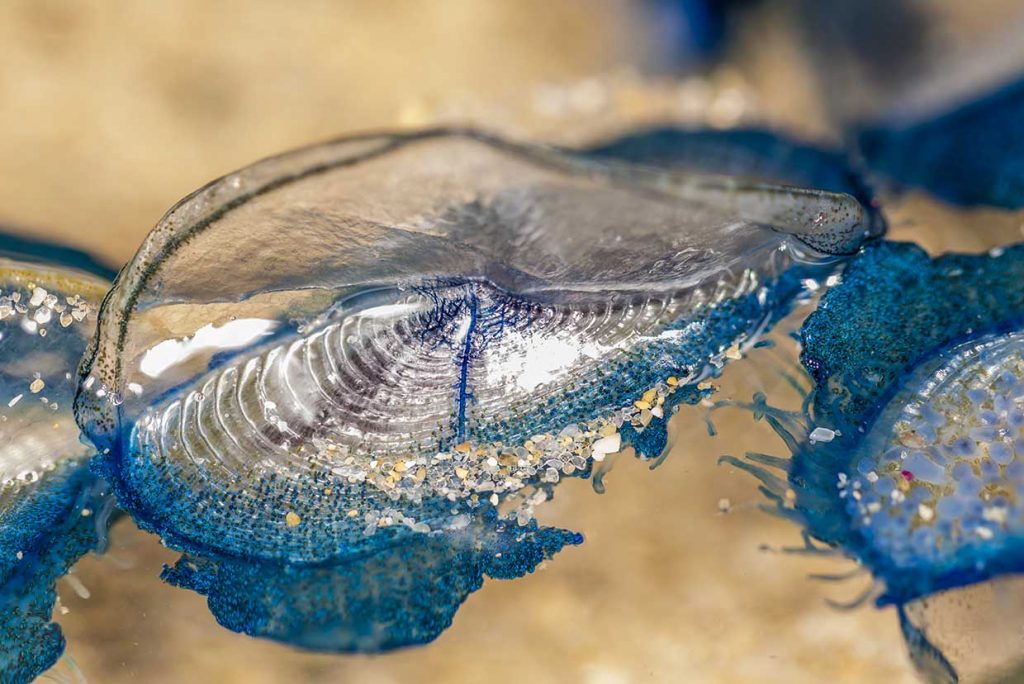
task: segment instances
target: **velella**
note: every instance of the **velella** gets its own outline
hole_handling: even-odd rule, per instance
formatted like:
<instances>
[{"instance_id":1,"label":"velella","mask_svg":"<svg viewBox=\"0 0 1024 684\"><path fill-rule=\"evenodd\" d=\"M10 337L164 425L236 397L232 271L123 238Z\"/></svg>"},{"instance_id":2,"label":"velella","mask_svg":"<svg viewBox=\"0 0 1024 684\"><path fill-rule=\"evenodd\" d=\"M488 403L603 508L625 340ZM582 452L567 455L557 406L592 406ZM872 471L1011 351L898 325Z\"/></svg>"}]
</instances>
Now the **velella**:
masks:
<instances>
[{"instance_id":1,"label":"velella","mask_svg":"<svg viewBox=\"0 0 1024 684\"><path fill-rule=\"evenodd\" d=\"M100 468L135 521L184 555L164 578L204 594L218 622L232 629L322 651L375 651L432 640L449 624L457 607L484 579L521 577L581 535L538 525L531 514L563 477L595 475L608 456L629 447L648 460L664 454L672 409L708 395L710 379L793 303L808 275L829 270L881 230L852 195L614 162L540 146L517 144L472 131L443 130L349 138L270 158L209 184L170 209L120 275L104 304L95 342L82 365L75 411L80 425L101 450Z\"/></svg>"},{"instance_id":2,"label":"velella","mask_svg":"<svg viewBox=\"0 0 1024 684\"><path fill-rule=\"evenodd\" d=\"M51 618L57 596L56 583L87 551L102 549L113 502L104 484L89 471L88 462L94 451L81 441L72 406L77 384L77 366L94 330L98 304L108 284L83 272L0 257L0 504L0 679L6 682L30 681L54 664L64 650L64 636Z\"/></svg>"},{"instance_id":3,"label":"velella","mask_svg":"<svg viewBox=\"0 0 1024 684\"><path fill-rule=\"evenodd\" d=\"M875 580L865 597L898 607L905 636L918 665L938 679L956 679L954 668L907 615L903 607L918 599L1024 570L1024 522L1019 495L1024 482L1022 425L1024 356L1024 296L1018 284L1024 271L1024 247L1017 245L978 255L950 254L933 259L913 244L882 242L847 263L840 283L828 291L800 329L801 360L814 385L801 412L782 411L769 406L764 395L754 398L755 415L770 422L793 452L789 460L758 453L726 460L759 476L778 513L804 526L809 552L832 546L870 571Z\"/></svg>"}]
</instances>

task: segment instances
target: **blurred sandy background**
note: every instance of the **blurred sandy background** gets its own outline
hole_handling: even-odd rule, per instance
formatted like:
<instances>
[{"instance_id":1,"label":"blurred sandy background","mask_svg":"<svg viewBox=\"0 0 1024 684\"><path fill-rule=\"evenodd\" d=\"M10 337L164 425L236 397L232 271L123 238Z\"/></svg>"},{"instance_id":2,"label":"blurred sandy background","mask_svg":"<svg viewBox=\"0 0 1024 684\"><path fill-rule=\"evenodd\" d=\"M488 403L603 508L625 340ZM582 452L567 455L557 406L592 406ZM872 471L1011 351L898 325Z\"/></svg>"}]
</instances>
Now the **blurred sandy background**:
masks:
<instances>
[{"instance_id":1,"label":"blurred sandy background","mask_svg":"<svg viewBox=\"0 0 1024 684\"><path fill-rule=\"evenodd\" d=\"M207 181L262 156L354 130L473 120L512 134L574 142L646 122L687 121L725 127L758 116L822 139L832 135L790 32L753 11L738 31L748 47L727 50L727 64L701 76L672 77L668 53L657 44L659 21L639 4L604 0L472 0L365 2L89 2L14 0L0 6L0 223L88 250L116 265L129 258L146 232L174 201ZM756 447L782 454L782 444L738 414L718 421L722 436L710 439L694 411L680 416L676 452L655 472L624 457L609 478L607 495L598 496L582 481L563 486L541 519L585 532L586 544L563 552L542 571L516 582L489 582L468 600L449 631L428 647L377 657L313 656L218 628L200 596L163 585L155 577L174 555L124 521L114 531L110 558L84 560L75 572L92 596L82 600L65 582L60 586L69 652L89 682L592 682L914 682L892 610L834 611L823 599L850 599L864 587L861 582L831 586L808 582L806 573L847 569L848 564L763 552L758 547L799 543L798 530L752 509L760 499L751 477L713 464L718 455ZM977 212L959 216L910 197L893 214L897 237L919 237L931 248L980 249L1019 238L1019 220ZM734 367L722 394L777 384L762 361ZM71 666L65 661L54 676L70 678ZM735 509L720 515L723 498Z\"/></svg>"}]
</instances>

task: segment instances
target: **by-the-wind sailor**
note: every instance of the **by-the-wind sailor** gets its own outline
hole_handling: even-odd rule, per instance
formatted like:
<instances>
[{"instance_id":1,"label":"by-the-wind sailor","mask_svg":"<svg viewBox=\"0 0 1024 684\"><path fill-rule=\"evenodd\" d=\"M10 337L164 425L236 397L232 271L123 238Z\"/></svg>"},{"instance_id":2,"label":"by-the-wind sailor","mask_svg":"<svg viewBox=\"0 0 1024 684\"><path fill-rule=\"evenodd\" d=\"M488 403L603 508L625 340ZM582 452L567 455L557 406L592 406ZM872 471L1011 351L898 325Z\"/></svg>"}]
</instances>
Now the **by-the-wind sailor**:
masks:
<instances>
[{"instance_id":1,"label":"by-the-wind sailor","mask_svg":"<svg viewBox=\"0 0 1024 684\"><path fill-rule=\"evenodd\" d=\"M0 681L29 682L56 662L65 647L62 633L50 620L56 598L55 584L83 554L104 544L110 501L104 486L88 471L87 462L93 451L80 441L80 433L73 416L72 404L77 384L77 366L95 327L97 305L107 287L102 280L76 272L0 258Z\"/></svg>"},{"instance_id":2,"label":"by-the-wind sailor","mask_svg":"<svg viewBox=\"0 0 1024 684\"><path fill-rule=\"evenodd\" d=\"M984 255L948 255L932 260L918 246L882 242L849 263L840 285L829 291L801 328L802 362L814 381L813 403L805 413L785 413L757 401L756 411L770 419L794 453L789 461L757 454L730 461L760 476L783 514L800 522L811 536L852 556L874 573L878 603L902 605L921 596L1024 570L1024 291L1024 246L1009 247ZM940 677L956 673L900 610L904 629L917 660ZM787 472L785 481L770 472L775 466Z\"/></svg>"},{"instance_id":3,"label":"by-the-wind sailor","mask_svg":"<svg viewBox=\"0 0 1024 684\"><path fill-rule=\"evenodd\" d=\"M704 381L789 305L803 277L854 251L875 232L858 201L847 195L614 165L542 147L518 145L471 132L435 131L351 138L275 157L214 182L171 209L120 275L104 306L95 346L83 366L77 409L80 425L108 453L103 464L122 504L140 524L186 555L166 578L206 594L217 619L232 629L326 650L373 650L429 640L446 627L460 602L487 577L519 577L579 535L538 526L529 513L563 475L589 475L595 463L630 445L647 458L663 453L672 407L707 394Z\"/></svg>"}]
</instances>

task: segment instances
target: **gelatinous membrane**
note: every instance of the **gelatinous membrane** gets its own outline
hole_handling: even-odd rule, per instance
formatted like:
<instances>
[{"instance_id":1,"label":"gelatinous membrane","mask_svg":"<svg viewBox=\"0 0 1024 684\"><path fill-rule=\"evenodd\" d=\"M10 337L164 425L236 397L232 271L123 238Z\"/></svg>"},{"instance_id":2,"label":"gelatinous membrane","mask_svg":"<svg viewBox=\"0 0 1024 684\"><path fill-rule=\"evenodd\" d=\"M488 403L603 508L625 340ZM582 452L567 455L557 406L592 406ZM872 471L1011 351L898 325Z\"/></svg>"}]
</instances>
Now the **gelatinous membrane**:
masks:
<instances>
[{"instance_id":1,"label":"gelatinous membrane","mask_svg":"<svg viewBox=\"0 0 1024 684\"><path fill-rule=\"evenodd\" d=\"M813 188L851 195L860 202L869 216L868 221L877 224L874 230L881 233L884 229L884 219L878 211L873 191L851 163L845 151L821 147L782 136L770 130L757 128L717 129L656 128L630 134L590 148L586 152L592 156L681 171L710 173L745 177L767 183Z\"/></svg>"},{"instance_id":2,"label":"gelatinous membrane","mask_svg":"<svg viewBox=\"0 0 1024 684\"><path fill-rule=\"evenodd\" d=\"M880 243L849 263L840 285L828 291L801 329L802 363L815 382L804 413L790 413L770 408L761 397L755 403L757 415L769 419L794 453L789 461L758 454L727 461L758 474L782 514L803 524L809 536L841 550L871 570L878 582L874 595L880 604L898 604L904 629L917 662L936 677L956 677L950 664L906 617L902 606L925 595L1024 570L1024 385L1024 245L977 256L950 255L932 260L920 249L910 244ZM771 472L778 467L785 472L785 480Z\"/></svg>"},{"instance_id":3,"label":"gelatinous membrane","mask_svg":"<svg viewBox=\"0 0 1024 684\"><path fill-rule=\"evenodd\" d=\"M99 301L106 289L105 282L77 272L0 258L0 681L27 683L52 665L64 649L64 639L58 627L50 621L56 598L55 583L81 555L103 544L112 499L86 466L92 450L83 443L71 409L77 383L77 366L94 329Z\"/></svg>"},{"instance_id":4,"label":"gelatinous membrane","mask_svg":"<svg viewBox=\"0 0 1024 684\"><path fill-rule=\"evenodd\" d=\"M579 535L537 526L530 513L563 475L589 475L605 456L631 445L646 458L663 454L672 407L708 392L703 382L790 305L804 274L828 268L880 229L849 195L608 163L546 148L518 145L470 132L436 131L345 139L266 160L206 186L169 211L119 277L103 309L97 341L83 368L77 406L80 425L109 454L104 463L121 502L143 526L186 554L167 579L207 594L216 618L233 629L327 650L373 650L433 639L483 577L519 577ZM310 598L313 591L334 598L322 604Z\"/></svg>"}]
</instances>

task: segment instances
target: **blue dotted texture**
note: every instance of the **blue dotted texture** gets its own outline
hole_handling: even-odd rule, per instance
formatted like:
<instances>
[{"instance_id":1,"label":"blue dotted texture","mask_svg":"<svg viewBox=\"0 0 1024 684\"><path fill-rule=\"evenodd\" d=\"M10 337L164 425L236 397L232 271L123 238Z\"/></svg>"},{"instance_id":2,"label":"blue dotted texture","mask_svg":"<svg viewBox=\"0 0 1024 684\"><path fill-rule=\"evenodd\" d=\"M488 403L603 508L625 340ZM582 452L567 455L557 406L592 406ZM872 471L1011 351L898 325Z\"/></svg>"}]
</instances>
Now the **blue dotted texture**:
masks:
<instances>
[{"instance_id":1,"label":"blue dotted texture","mask_svg":"<svg viewBox=\"0 0 1024 684\"><path fill-rule=\"evenodd\" d=\"M500 579L514 579L526 575L565 546L583 543L580 535L565 530L538 527L534 521L523 527L498 519L493 508L487 508L464 530L393 536L381 534L369 538L369 549L344 561L313 565L300 565L214 555L185 554L173 567L166 567L162 577L171 584L206 594L211 612L223 627L248 635L268 638L312 650L336 652L378 652L430 642L449 627L456 611L468 595L481 587L485 576Z\"/></svg>"}]
</instances>

